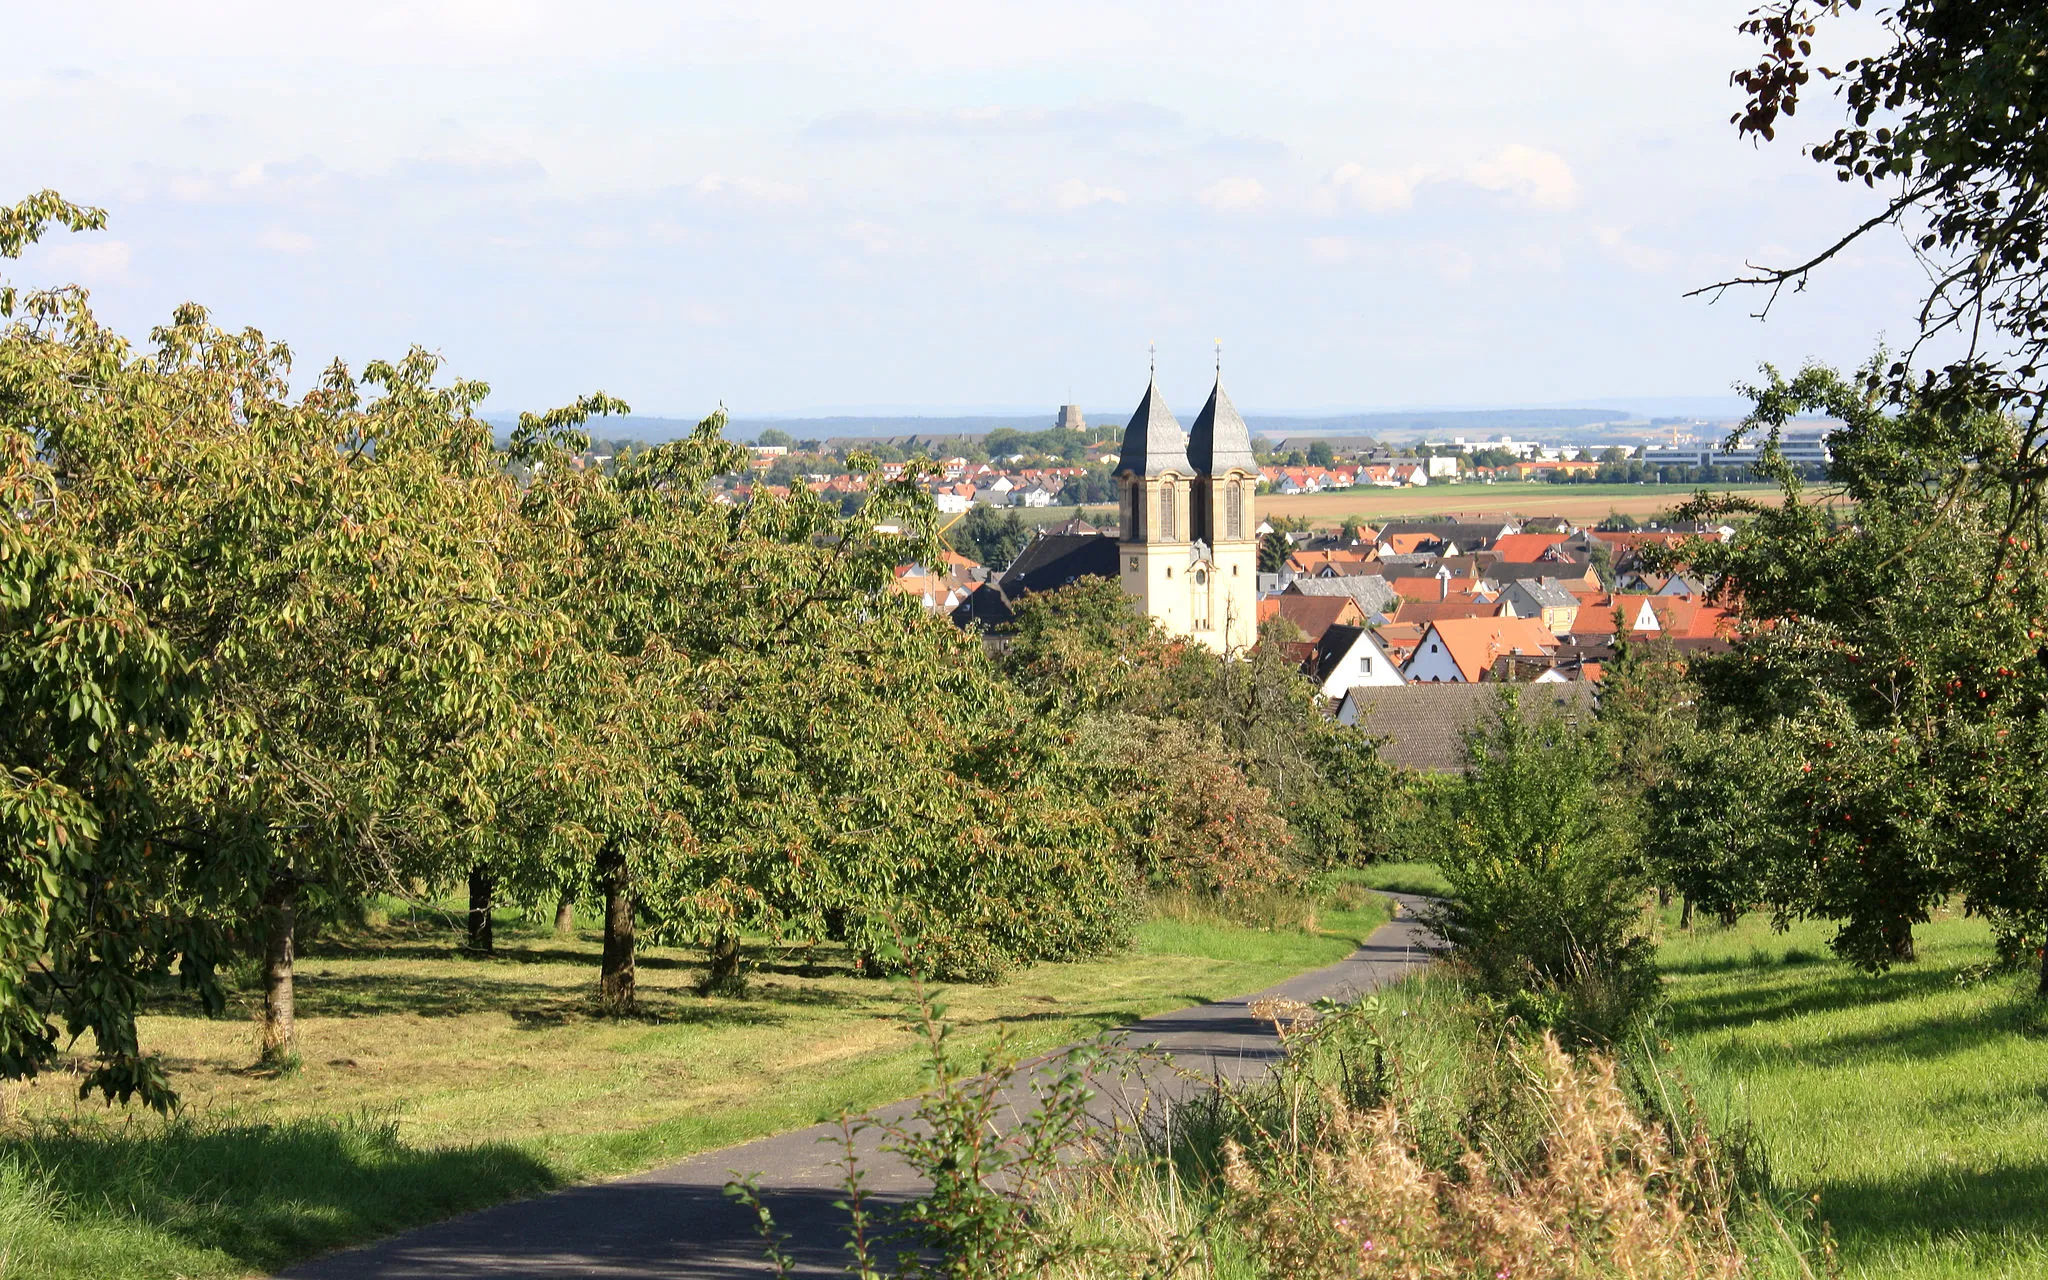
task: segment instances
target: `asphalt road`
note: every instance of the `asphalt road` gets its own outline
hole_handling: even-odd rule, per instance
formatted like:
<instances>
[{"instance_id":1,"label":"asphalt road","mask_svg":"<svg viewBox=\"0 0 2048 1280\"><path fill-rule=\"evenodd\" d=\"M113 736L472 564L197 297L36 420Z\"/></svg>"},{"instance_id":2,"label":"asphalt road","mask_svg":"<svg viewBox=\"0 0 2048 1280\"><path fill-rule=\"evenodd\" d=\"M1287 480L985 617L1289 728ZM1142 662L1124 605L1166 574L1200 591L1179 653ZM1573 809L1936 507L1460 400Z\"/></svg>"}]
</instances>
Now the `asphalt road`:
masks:
<instances>
[{"instance_id":1,"label":"asphalt road","mask_svg":"<svg viewBox=\"0 0 2048 1280\"><path fill-rule=\"evenodd\" d=\"M500 1280L512 1277L601 1277L607 1280L711 1280L769 1275L753 1215L723 1194L735 1174L755 1174L801 1274L834 1274L842 1266L845 1214L832 1205L841 1198L837 1126L821 1125L698 1156L642 1174L496 1206L375 1243L317 1258L281 1273L291 1280ZM1424 900L1398 893L1405 911L1347 959L1251 995L1157 1015L1122 1029L1126 1045L1169 1053L1179 1073L1158 1065L1128 1080L1098 1082L1103 1107L1126 1105L1135 1089L1170 1094L1193 1088L1188 1076L1246 1079L1266 1072L1280 1053L1271 1026L1248 1011L1260 999L1353 998L1386 984L1427 960L1430 937L1411 917ZM868 1189L882 1203L916 1191L915 1177L901 1161L876 1150L872 1132L860 1146ZM1022 1081L1011 1088L1018 1106L1029 1106L1029 1088ZM901 1115L909 1105L896 1104L884 1113Z\"/></svg>"}]
</instances>

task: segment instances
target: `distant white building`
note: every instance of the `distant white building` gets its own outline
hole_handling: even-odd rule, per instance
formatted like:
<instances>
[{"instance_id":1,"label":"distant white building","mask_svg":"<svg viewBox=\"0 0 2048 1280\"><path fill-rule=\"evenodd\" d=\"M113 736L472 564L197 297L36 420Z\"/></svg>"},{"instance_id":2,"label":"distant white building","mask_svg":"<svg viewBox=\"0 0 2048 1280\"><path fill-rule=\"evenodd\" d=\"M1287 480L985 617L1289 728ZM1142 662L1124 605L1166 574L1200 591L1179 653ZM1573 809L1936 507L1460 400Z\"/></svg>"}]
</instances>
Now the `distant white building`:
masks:
<instances>
[{"instance_id":1,"label":"distant white building","mask_svg":"<svg viewBox=\"0 0 2048 1280\"><path fill-rule=\"evenodd\" d=\"M1778 452L1786 461L1795 465L1824 465L1832 459L1825 440L1833 427L1813 429L1788 429L1782 432L1778 444ZM1699 451L1698 466L1746 467L1755 466L1762 456L1764 439L1759 435L1743 447L1725 452L1718 448Z\"/></svg>"}]
</instances>

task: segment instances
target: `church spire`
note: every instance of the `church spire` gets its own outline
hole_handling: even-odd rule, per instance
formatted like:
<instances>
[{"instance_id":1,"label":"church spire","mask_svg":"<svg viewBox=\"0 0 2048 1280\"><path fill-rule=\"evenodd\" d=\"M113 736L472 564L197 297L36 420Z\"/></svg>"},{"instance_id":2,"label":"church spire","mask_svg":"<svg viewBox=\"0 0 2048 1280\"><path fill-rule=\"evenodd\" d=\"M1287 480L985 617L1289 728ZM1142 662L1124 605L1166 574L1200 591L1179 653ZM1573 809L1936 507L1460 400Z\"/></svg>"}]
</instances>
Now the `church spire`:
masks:
<instances>
[{"instance_id":1,"label":"church spire","mask_svg":"<svg viewBox=\"0 0 2048 1280\"><path fill-rule=\"evenodd\" d=\"M1217 345L1217 376L1210 398L1193 425L1188 441L1188 457L1197 475L1211 476L1237 469L1249 472L1256 469L1247 426L1222 387L1220 372L1220 340Z\"/></svg>"},{"instance_id":2,"label":"church spire","mask_svg":"<svg viewBox=\"0 0 2048 1280\"><path fill-rule=\"evenodd\" d=\"M1186 475L1192 474L1187 448L1187 438L1156 386L1156 353L1147 390L1126 428L1116 474L1155 476L1170 472Z\"/></svg>"}]
</instances>

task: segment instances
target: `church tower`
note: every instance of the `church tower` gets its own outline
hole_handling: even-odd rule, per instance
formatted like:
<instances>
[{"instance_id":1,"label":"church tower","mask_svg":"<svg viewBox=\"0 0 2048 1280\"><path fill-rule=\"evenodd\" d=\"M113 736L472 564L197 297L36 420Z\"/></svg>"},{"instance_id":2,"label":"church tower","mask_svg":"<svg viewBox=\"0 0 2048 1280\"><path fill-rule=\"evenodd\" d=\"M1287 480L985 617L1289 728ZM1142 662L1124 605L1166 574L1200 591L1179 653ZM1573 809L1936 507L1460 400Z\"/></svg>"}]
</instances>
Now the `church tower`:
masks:
<instances>
[{"instance_id":1,"label":"church tower","mask_svg":"<svg viewBox=\"0 0 2048 1280\"><path fill-rule=\"evenodd\" d=\"M1259 478L1247 427L1221 385L1220 359L1217 378L1209 400L1194 423L1186 451L1194 473L1193 537L1208 563L1209 587L1206 604L1215 634L1225 652L1247 648L1257 641L1257 525L1253 500Z\"/></svg>"},{"instance_id":2,"label":"church tower","mask_svg":"<svg viewBox=\"0 0 2048 1280\"><path fill-rule=\"evenodd\" d=\"M1247 427L1223 390L1220 377L1191 434L1184 434L1156 387L1156 368L1146 394L1126 429L1116 473L1121 504L1119 546L1120 582L1139 610L1158 621L1168 634L1190 638L1223 652L1245 650L1257 640L1257 540L1253 498L1258 478Z\"/></svg>"},{"instance_id":3,"label":"church tower","mask_svg":"<svg viewBox=\"0 0 2048 1280\"><path fill-rule=\"evenodd\" d=\"M1187 453L1187 439L1156 386L1156 366L1143 399L1126 427L1116 473L1120 502L1119 561L1121 586L1140 612L1155 618L1170 635L1189 635L1195 630L1190 608L1190 507L1194 472Z\"/></svg>"}]
</instances>

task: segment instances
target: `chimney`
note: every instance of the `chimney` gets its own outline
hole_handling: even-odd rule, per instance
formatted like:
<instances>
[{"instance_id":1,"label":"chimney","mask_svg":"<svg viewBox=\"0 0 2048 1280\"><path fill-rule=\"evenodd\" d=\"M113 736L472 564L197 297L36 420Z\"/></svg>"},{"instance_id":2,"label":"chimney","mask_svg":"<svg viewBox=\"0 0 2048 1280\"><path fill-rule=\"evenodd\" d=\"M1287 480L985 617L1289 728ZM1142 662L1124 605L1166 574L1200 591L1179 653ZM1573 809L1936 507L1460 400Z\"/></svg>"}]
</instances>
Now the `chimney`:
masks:
<instances>
[{"instance_id":1,"label":"chimney","mask_svg":"<svg viewBox=\"0 0 2048 1280\"><path fill-rule=\"evenodd\" d=\"M1440 567L1438 575L1440 586L1440 602L1448 600L1450 574L1447 567Z\"/></svg>"}]
</instances>

